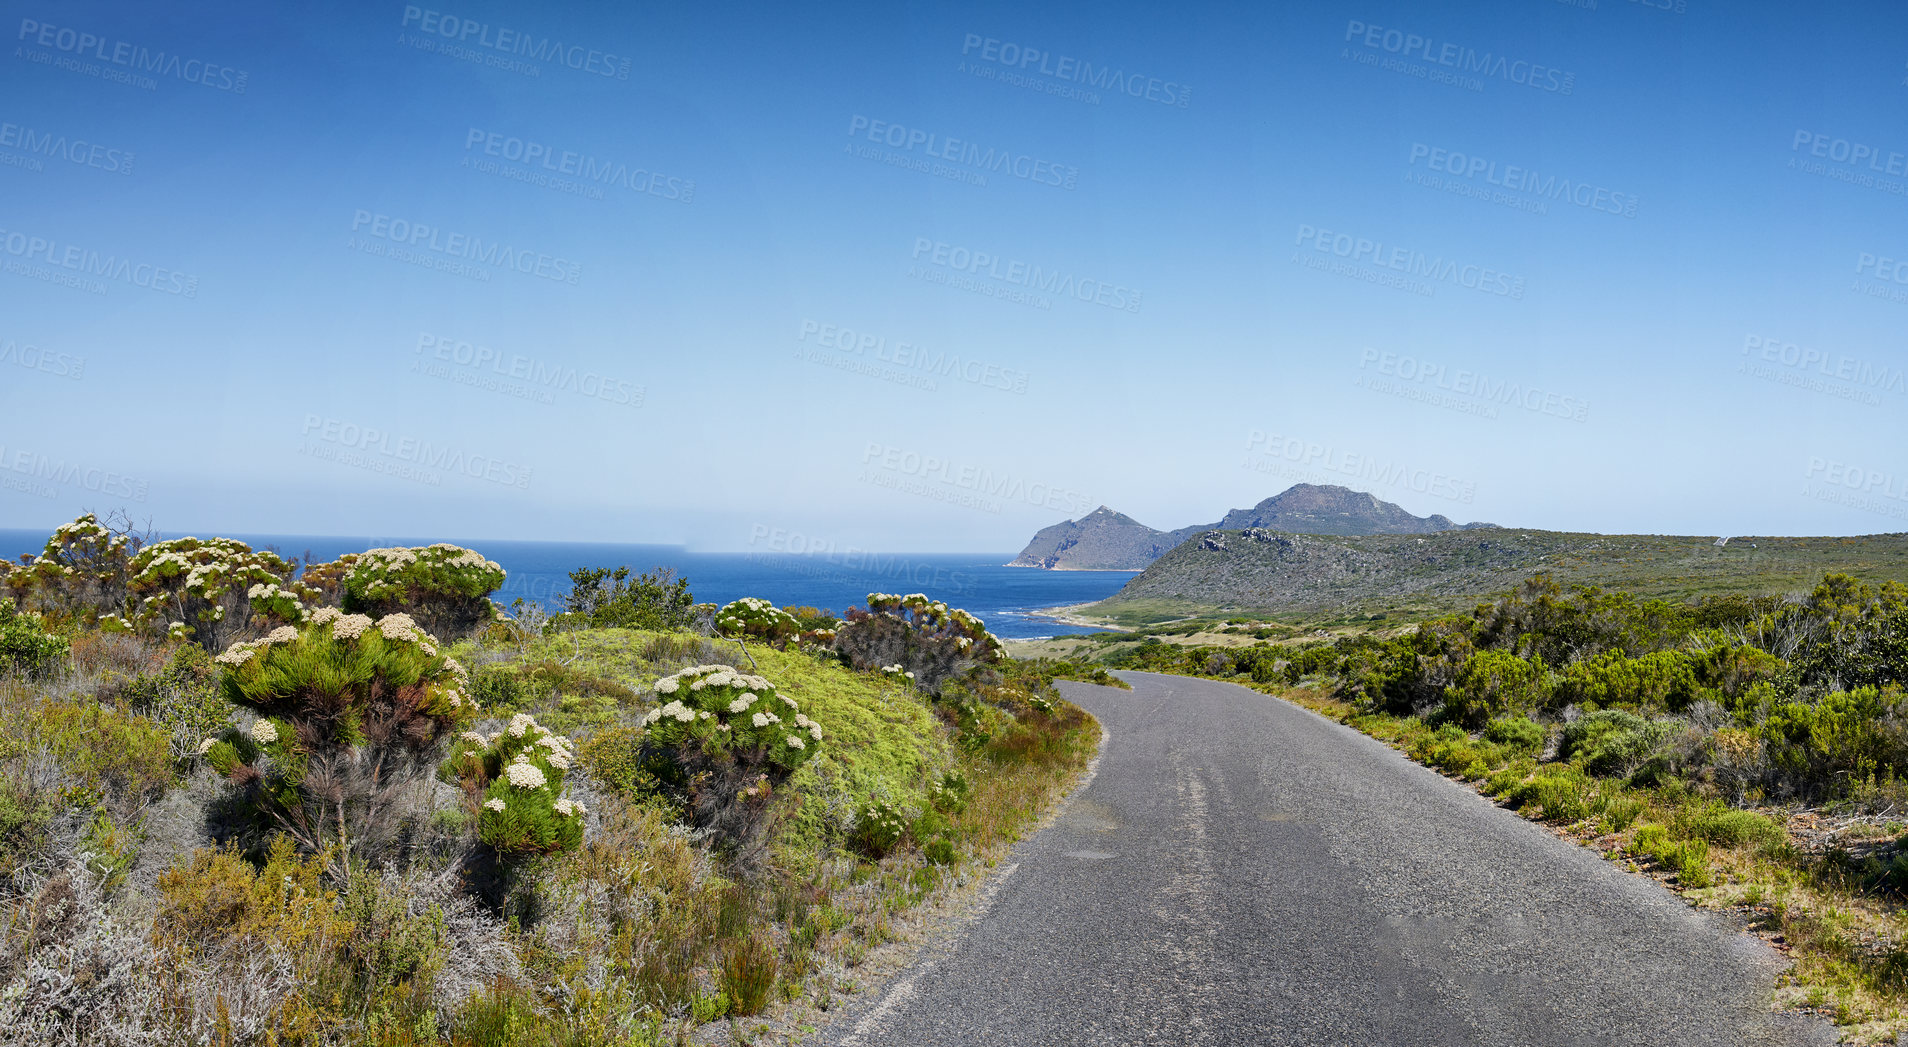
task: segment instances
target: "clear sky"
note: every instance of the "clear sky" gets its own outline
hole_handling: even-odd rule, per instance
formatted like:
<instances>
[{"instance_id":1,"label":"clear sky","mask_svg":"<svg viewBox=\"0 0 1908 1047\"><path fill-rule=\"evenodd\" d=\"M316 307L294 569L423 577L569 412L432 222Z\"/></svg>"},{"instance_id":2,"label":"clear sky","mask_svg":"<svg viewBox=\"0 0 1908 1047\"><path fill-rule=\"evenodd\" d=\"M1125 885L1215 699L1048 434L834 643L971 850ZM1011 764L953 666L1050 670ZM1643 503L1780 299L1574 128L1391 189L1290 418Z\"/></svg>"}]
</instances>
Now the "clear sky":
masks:
<instances>
[{"instance_id":1,"label":"clear sky","mask_svg":"<svg viewBox=\"0 0 1908 1047\"><path fill-rule=\"evenodd\" d=\"M1364 488L1418 513L1560 529L1710 534L1908 531L1908 7L1678 0L1557 3L562 5L493 2L163 5L7 0L0 70L0 527L50 527L84 509L127 508L167 531L400 534L939 551L1016 550L1035 529L1106 503L1162 529L1209 521L1303 480Z\"/></svg>"}]
</instances>

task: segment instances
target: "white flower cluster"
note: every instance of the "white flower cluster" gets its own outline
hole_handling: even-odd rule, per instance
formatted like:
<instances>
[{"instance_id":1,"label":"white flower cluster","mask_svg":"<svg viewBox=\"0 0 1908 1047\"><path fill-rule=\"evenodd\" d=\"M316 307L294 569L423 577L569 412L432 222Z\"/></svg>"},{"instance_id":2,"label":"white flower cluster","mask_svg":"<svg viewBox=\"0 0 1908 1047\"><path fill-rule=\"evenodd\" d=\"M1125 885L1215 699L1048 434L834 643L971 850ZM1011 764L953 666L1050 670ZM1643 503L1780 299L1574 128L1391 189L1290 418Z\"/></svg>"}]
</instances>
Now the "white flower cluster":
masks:
<instances>
[{"instance_id":1,"label":"white flower cluster","mask_svg":"<svg viewBox=\"0 0 1908 1047\"><path fill-rule=\"evenodd\" d=\"M914 680L915 674L911 671L905 670L901 664L898 663L886 666L883 666L880 671L902 677L909 680Z\"/></svg>"},{"instance_id":2,"label":"white flower cluster","mask_svg":"<svg viewBox=\"0 0 1908 1047\"><path fill-rule=\"evenodd\" d=\"M527 755L520 754L518 758L505 766L503 770L504 775L511 784L519 788L530 789L541 788L547 784L547 779L543 771L529 761Z\"/></svg>"},{"instance_id":3,"label":"white flower cluster","mask_svg":"<svg viewBox=\"0 0 1908 1047\"><path fill-rule=\"evenodd\" d=\"M437 650L434 638L417 624L411 616L405 613L397 612L385 616L377 621L376 626L380 634L387 640L403 642L415 642L428 655L436 656Z\"/></svg>"},{"instance_id":4,"label":"white flower cluster","mask_svg":"<svg viewBox=\"0 0 1908 1047\"><path fill-rule=\"evenodd\" d=\"M250 732L255 741L261 744L270 744L278 740L279 733L275 725L268 720L260 719L251 724Z\"/></svg>"},{"instance_id":5,"label":"white flower cluster","mask_svg":"<svg viewBox=\"0 0 1908 1047\"><path fill-rule=\"evenodd\" d=\"M503 812L506 808L505 801L500 798L492 798L485 801L483 805L487 809L498 812Z\"/></svg>"},{"instance_id":6,"label":"white flower cluster","mask_svg":"<svg viewBox=\"0 0 1908 1047\"><path fill-rule=\"evenodd\" d=\"M565 817L580 816L588 812L583 804L564 798L556 801L553 805L554 810Z\"/></svg>"},{"instance_id":7,"label":"white flower cluster","mask_svg":"<svg viewBox=\"0 0 1908 1047\"><path fill-rule=\"evenodd\" d=\"M208 754L213 747L217 744L217 739L208 737L202 740L198 748L199 755L203 757Z\"/></svg>"},{"instance_id":8,"label":"white flower cluster","mask_svg":"<svg viewBox=\"0 0 1908 1047\"><path fill-rule=\"evenodd\" d=\"M332 636L336 639L356 639L373 626L373 620L362 613L339 616L332 624Z\"/></svg>"},{"instance_id":9,"label":"white flower cluster","mask_svg":"<svg viewBox=\"0 0 1908 1047\"><path fill-rule=\"evenodd\" d=\"M796 726L808 731L814 740L818 742L822 740L822 729L820 725L805 715L798 713L795 718Z\"/></svg>"}]
</instances>

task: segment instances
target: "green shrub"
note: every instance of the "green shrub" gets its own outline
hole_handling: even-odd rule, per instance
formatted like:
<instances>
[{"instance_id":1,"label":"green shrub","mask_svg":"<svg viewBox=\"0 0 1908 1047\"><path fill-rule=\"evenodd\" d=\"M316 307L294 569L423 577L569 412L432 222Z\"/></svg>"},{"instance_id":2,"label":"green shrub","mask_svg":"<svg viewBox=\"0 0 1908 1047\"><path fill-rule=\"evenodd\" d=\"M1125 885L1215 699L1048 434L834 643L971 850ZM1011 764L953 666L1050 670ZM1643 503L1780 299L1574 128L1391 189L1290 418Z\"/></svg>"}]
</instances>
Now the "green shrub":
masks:
<instances>
[{"instance_id":1,"label":"green shrub","mask_svg":"<svg viewBox=\"0 0 1908 1047\"><path fill-rule=\"evenodd\" d=\"M965 808L972 788L967 778L959 772L947 772L929 791L929 800L937 809L950 814L957 814Z\"/></svg>"},{"instance_id":2,"label":"green shrub","mask_svg":"<svg viewBox=\"0 0 1908 1047\"><path fill-rule=\"evenodd\" d=\"M1588 750L1580 749L1586 770L1595 775L1606 777L1621 777L1630 775L1651 762L1681 726L1674 721L1653 721L1637 727L1603 733Z\"/></svg>"},{"instance_id":3,"label":"green shrub","mask_svg":"<svg viewBox=\"0 0 1908 1047\"><path fill-rule=\"evenodd\" d=\"M1535 753L1543 748L1547 734L1543 727L1525 716L1492 719L1485 728L1484 737L1490 741L1520 752Z\"/></svg>"},{"instance_id":4,"label":"green shrub","mask_svg":"<svg viewBox=\"0 0 1908 1047\"><path fill-rule=\"evenodd\" d=\"M1541 666L1503 651L1487 649L1473 652L1463 663L1453 684L1444 690L1443 716L1470 729L1481 728L1490 720L1538 708L1542 703L1544 674Z\"/></svg>"},{"instance_id":5,"label":"green shrub","mask_svg":"<svg viewBox=\"0 0 1908 1047\"><path fill-rule=\"evenodd\" d=\"M485 665L470 674L473 696L481 707L501 714L519 712L533 697L532 690L519 672L510 666Z\"/></svg>"},{"instance_id":6,"label":"green shrub","mask_svg":"<svg viewBox=\"0 0 1908 1047\"><path fill-rule=\"evenodd\" d=\"M180 759L197 753L201 739L218 734L229 726L233 707L224 698L220 685L221 669L209 654L196 645L178 645L158 671L136 675L101 689L101 698L123 704L131 710L151 718L169 731L173 756Z\"/></svg>"},{"instance_id":7,"label":"green shrub","mask_svg":"<svg viewBox=\"0 0 1908 1047\"><path fill-rule=\"evenodd\" d=\"M572 850L582 841L585 807L562 796L564 776L575 760L570 741L547 730L526 714L516 714L505 729L487 736L466 731L448 762L471 796L482 795L478 820L479 838L500 855L510 859Z\"/></svg>"},{"instance_id":8,"label":"green shrub","mask_svg":"<svg viewBox=\"0 0 1908 1047\"><path fill-rule=\"evenodd\" d=\"M1617 706L1635 709L1681 711L1706 693L1697 676L1702 664L1699 658L1681 650L1657 651L1633 658L1615 650L1569 665L1559 683L1555 700L1560 704L1594 704L1600 707Z\"/></svg>"},{"instance_id":9,"label":"green shrub","mask_svg":"<svg viewBox=\"0 0 1908 1047\"><path fill-rule=\"evenodd\" d=\"M1687 830L1689 835L1723 846L1739 846L1747 844L1778 844L1787 838L1783 828L1769 818L1752 811L1716 806L1698 813L1688 820Z\"/></svg>"},{"instance_id":10,"label":"green shrub","mask_svg":"<svg viewBox=\"0 0 1908 1047\"><path fill-rule=\"evenodd\" d=\"M1708 887L1714 883L1714 875L1708 861L1710 843L1702 839L1675 840L1667 826L1652 823L1639 827L1631 845L1631 850L1674 871L1683 886L1694 888Z\"/></svg>"},{"instance_id":11,"label":"green shrub","mask_svg":"<svg viewBox=\"0 0 1908 1047\"><path fill-rule=\"evenodd\" d=\"M300 628L283 627L257 642L236 644L215 659L225 667L221 689L233 706L258 717L246 730L232 729L201 744L206 761L236 785L255 829L289 831L306 847L317 850L344 833L356 850L388 837L400 828L386 817L397 797L397 786L429 773L442 739L476 710L463 666L439 652L434 640L407 615L395 613L377 621L325 607Z\"/></svg>"},{"instance_id":12,"label":"green shrub","mask_svg":"<svg viewBox=\"0 0 1908 1047\"><path fill-rule=\"evenodd\" d=\"M1610 832L1622 832L1628 829L1643 812L1646 806L1640 798L1620 794L1606 795L1602 816Z\"/></svg>"},{"instance_id":13,"label":"green shrub","mask_svg":"<svg viewBox=\"0 0 1908 1047\"><path fill-rule=\"evenodd\" d=\"M149 719L87 699L74 701L46 700L24 704L12 711L19 717L7 723L8 735L0 738L0 758L45 751L75 783L63 789L62 803L74 808L107 803L128 815L140 808L142 801L163 793L174 781L175 769L165 730Z\"/></svg>"},{"instance_id":14,"label":"green shrub","mask_svg":"<svg viewBox=\"0 0 1908 1047\"><path fill-rule=\"evenodd\" d=\"M1557 755L1559 760L1570 760L1590 754L1609 736L1620 733L1646 731L1651 723L1642 717L1622 710L1600 710L1583 714L1564 726Z\"/></svg>"},{"instance_id":15,"label":"green shrub","mask_svg":"<svg viewBox=\"0 0 1908 1047\"><path fill-rule=\"evenodd\" d=\"M1815 794L1845 792L1852 782L1908 770L1908 738L1899 726L1905 706L1899 689L1866 687L1850 691L1832 691L1812 703L1792 701L1775 706L1761 730L1771 762L1792 790Z\"/></svg>"},{"instance_id":16,"label":"green shrub","mask_svg":"<svg viewBox=\"0 0 1908 1047\"><path fill-rule=\"evenodd\" d=\"M65 639L44 628L38 613L19 613L11 599L0 598L0 675L17 674L33 679L42 678L56 673L71 656L71 644Z\"/></svg>"},{"instance_id":17,"label":"green shrub","mask_svg":"<svg viewBox=\"0 0 1908 1047\"><path fill-rule=\"evenodd\" d=\"M642 750L644 732L641 728L613 727L598 731L588 737L579 748L579 757L583 765L595 779L608 789L629 801L653 790L657 784L656 779L644 768Z\"/></svg>"},{"instance_id":18,"label":"green shrub","mask_svg":"<svg viewBox=\"0 0 1908 1047\"><path fill-rule=\"evenodd\" d=\"M856 811L853 831L855 844L869 857L877 859L884 857L896 847L907 833L906 819L899 805L871 800Z\"/></svg>"},{"instance_id":19,"label":"green shrub","mask_svg":"<svg viewBox=\"0 0 1908 1047\"><path fill-rule=\"evenodd\" d=\"M691 626L697 618L687 579L675 577L673 569L659 568L653 573L633 574L628 566L614 568L579 568L568 573L573 587L563 598L564 612L591 626L667 631Z\"/></svg>"},{"instance_id":20,"label":"green shrub","mask_svg":"<svg viewBox=\"0 0 1908 1047\"><path fill-rule=\"evenodd\" d=\"M37 862L47 849L50 828L64 807L55 793L37 788L8 773L0 773L0 881L11 881L15 873Z\"/></svg>"},{"instance_id":21,"label":"green shrub","mask_svg":"<svg viewBox=\"0 0 1908 1047\"><path fill-rule=\"evenodd\" d=\"M1546 770L1529 779L1515 784L1500 794L1506 803L1527 816L1550 822L1568 824L1583 820L1592 814L1591 798L1585 793L1594 794L1594 787L1583 777L1567 770Z\"/></svg>"},{"instance_id":22,"label":"green shrub","mask_svg":"<svg viewBox=\"0 0 1908 1047\"><path fill-rule=\"evenodd\" d=\"M408 614L430 633L447 638L465 637L497 616L488 597L505 583L505 570L474 551L444 542L425 547L373 549L357 556L342 581L342 606L348 612L381 617L401 613Z\"/></svg>"}]
</instances>

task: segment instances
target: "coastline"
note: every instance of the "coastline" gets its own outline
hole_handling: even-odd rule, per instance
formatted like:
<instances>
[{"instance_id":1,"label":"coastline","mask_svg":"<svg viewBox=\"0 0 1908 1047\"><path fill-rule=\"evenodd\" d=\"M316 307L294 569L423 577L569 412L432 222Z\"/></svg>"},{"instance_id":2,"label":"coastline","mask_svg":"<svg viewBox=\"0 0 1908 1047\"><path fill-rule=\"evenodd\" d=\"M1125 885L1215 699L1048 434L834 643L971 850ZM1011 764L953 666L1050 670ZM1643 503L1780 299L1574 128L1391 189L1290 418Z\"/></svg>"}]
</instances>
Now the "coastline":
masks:
<instances>
[{"instance_id":1,"label":"coastline","mask_svg":"<svg viewBox=\"0 0 1908 1047\"><path fill-rule=\"evenodd\" d=\"M1044 567L1033 564L1025 564L1017 562L1010 562L1000 565L1003 567L1036 570L1096 572L1137 574L1143 572L1146 568L1077 567L1073 566L1064 566Z\"/></svg>"},{"instance_id":2,"label":"coastline","mask_svg":"<svg viewBox=\"0 0 1908 1047\"><path fill-rule=\"evenodd\" d=\"M1068 625L1114 632L1132 632L1132 629L1115 625L1105 620L1083 616L1075 612L1094 605L1092 602L1046 608L1042 608L1027 612L1031 615Z\"/></svg>"}]
</instances>

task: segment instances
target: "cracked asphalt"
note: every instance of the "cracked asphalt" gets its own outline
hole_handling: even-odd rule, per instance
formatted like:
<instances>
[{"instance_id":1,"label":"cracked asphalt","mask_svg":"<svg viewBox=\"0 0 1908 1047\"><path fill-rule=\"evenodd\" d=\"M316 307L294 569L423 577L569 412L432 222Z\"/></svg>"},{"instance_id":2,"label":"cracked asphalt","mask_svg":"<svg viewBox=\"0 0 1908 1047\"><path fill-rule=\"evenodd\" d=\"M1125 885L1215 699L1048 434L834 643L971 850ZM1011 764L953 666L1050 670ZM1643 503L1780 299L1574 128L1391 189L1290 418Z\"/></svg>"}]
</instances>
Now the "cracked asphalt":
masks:
<instances>
[{"instance_id":1,"label":"cracked asphalt","mask_svg":"<svg viewBox=\"0 0 1908 1047\"><path fill-rule=\"evenodd\" d=\"M1095 778L1068 801L1055 822L1017 847L985 908L959 934L823 1030L824 1041L848 1047L883 1045L1208 1044L1313 1045L1674 1045L1678 1047L1831 1044L1836 1036L1821 1020L1772 1013L1768 1006L1780 956L1723 917L1694 910L1658 884L1623 871L1362 735L1288 704L1228 683L1123 672L1133 691L1063 682L1064 694L1100 719L1108 734Z\"/></svg>"}]
</instances>

